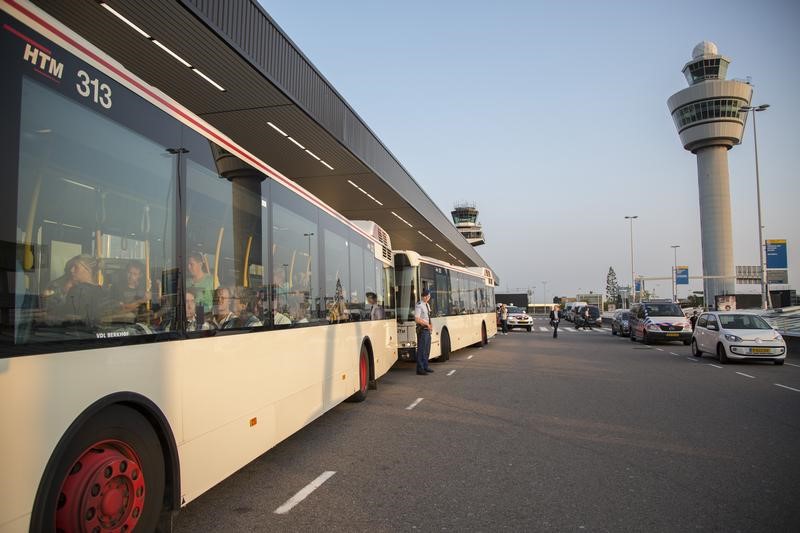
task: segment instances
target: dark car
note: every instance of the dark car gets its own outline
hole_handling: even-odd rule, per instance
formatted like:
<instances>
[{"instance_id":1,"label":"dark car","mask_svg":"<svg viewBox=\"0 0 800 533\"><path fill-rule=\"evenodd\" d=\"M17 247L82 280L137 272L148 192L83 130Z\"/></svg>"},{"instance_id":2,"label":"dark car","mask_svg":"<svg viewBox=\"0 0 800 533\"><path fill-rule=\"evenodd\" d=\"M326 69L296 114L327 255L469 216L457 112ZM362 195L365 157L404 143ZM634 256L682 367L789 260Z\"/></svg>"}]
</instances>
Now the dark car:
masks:
<instances>
[{"instance_id":1,"label":"dark car","mask_svg":"<svg viewBox=\"0 0 800 533\"><path fill-rule=\"evenodd\" d=\"M614 312L611 323L611 331L612 335L629 336L630 332L629 320L630 314L628 309L621 309Z\"/></svg>"},{"instance_id":2,"label":"dark car","mask_svg":"<svg viewBox=\"0 0 800 533\"><path fill-rule=\"evenodd\" d=\"M574 321L577 327L602 327L602 315L598 307L593 305L584 305L579 307L575 308L574 315ZM588 308L588 324L584 323L586 322L585 313Z\"/></svg>"}]
</instances>

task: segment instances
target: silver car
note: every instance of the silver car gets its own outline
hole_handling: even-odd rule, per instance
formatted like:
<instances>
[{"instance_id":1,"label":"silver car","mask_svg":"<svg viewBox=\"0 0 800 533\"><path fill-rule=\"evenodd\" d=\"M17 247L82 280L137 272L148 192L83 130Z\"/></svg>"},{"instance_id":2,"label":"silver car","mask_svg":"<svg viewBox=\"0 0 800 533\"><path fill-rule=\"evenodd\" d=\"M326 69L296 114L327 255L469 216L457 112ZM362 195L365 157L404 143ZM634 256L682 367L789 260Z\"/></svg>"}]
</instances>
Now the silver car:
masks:
<instances>
[{"instance_id":1,"label":"silver car","mask_svg":"<svg viewBox=\"0 0 800 533\"><path fill-rule=\"evenodd\" d=\"M703 353L715 354L721 364L732 360L766 360L778 365L783 365L787 350L785 341L779 333L762 318L754 314L733 311L729 312L705 312L698 319L691 343L692 355L701 358Z\"/></svg>"}]
</instances>

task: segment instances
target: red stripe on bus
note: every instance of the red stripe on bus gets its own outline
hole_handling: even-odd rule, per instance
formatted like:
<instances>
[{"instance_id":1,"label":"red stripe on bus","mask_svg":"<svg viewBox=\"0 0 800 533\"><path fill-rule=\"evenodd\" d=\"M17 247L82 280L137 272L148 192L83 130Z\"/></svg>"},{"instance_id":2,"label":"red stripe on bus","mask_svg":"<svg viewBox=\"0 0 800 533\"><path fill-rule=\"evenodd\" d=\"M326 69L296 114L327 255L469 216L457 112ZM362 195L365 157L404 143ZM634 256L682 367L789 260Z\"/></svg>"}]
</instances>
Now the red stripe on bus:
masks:
<instances>
[{"instance_id":1,"label":"red stripe on bus","mask_svg":"<svg viewBox=\"0 0 800 533\"><path fill-rule=\"evenodd\" d=\"M7 24L2 25L6 30L25 41L34 46L40 50L45 52L49 55L53 55L50 49L42 45L18 31L13 28Z\"/></svg>"},{"instance_id":2,"label":"red stripe on bus","mask_svg":"<svg viewBox=\"0 0 800 533\"><path fill-rule=\"evenodd\" d=\"M243 152L237 147L220 138L216 133L206 128L204 124L197 122L194 118L152 92L148 88L104 60L91 51L36 15L18 4L15 0L4 0L22 13L50 31L126 81L148 95L163 106L168 108L182 117L188 122L232 151L278 181L283 185L292 189L297 193L341 221L345 222L348 226L369 239L378 242L374 237L362 231L341 215L325 205L320 205L319 200L315 198L304 189L265 163Z\"/></svg>"}]
</instances>

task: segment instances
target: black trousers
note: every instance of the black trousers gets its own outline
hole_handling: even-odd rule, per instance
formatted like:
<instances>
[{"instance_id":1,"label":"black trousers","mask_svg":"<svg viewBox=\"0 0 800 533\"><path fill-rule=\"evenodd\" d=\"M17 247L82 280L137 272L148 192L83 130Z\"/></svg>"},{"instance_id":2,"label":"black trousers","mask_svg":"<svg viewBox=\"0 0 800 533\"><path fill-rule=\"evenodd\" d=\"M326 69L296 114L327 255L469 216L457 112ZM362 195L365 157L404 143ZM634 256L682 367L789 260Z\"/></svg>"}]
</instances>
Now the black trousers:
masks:
<instances>
[{"instance_id":1,"label":"black trousers","mask_svg":"<svg viewBox=\"0 0 800 533\"><path fill-rule=\"evenodd\" d=\"M557 338L558 336L558 331L559 321L555 320L553 322L552 320L553 330L553 338Z\"/></svg>"}]
</instances>

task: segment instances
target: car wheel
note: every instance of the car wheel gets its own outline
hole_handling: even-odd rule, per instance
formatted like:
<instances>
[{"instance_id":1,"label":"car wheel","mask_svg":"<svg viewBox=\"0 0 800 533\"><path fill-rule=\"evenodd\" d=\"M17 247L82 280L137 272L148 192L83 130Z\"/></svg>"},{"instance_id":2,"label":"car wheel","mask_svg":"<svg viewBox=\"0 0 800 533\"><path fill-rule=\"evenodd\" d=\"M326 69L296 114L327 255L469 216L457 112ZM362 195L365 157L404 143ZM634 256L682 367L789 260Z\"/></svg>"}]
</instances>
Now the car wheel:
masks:
<instances>
[{"instance_id":1,"label":"car wheel","mask_svg":"<svg viewBox=\"0 0 800 533\"><path fill-rule=\"evenodd\" d=\"M773 362L774 364L779 366L784 364L784 360L782 359L780 360L774 360Z\"/></svg>"},{"instance_id":2,"label":"car wheel","mask_svg":"<svg viewBox=\"0 0 800 533\"><path fill-rule=\"evenodd\" d=\"M629 338L631 342L636 342L636 339L634 334L632 330L629 335Z\"/></svg>"},{"instance_id":3,"label":"car wheel","mask_svg":"<svg viewBox=\"0 0 800 533\"><path fill-rule=\"evenodd\" d=\"M702 353L703 353L699 348L695 339L694 338L691 342L691 351L693 356L698 357L702 357Z\"/></svg>"},{"instance_id":4,"label":"car wheel","mask_svg":"<svg viewBox=\"0 0 800 533\"><path fill-rule=\"evenodd\" d=\"M690 345L691 341L687 340L683 341L684 342L682 343L686 346Z\"/></svg>"},{"instance_id":5,"label":"car wheel","mask_svg":"<svg viewBox=\"0 0 800 533\"><path fill-rule=\"evenodd\" d=\"M531 332L532 330L532 326L527 326L527 332Z\"/></svg>"},{"instance_id":6,"label":"car wheel","mask_svg":"<svg viewBox=\"0 0 800 533\"><path fill-rule=\"evenodd\" d=\"M717 351L718 361L722 364L724 364L728 362L728 358L723 344L719 343L717 347Z\"/></svg>"},{"instance_id":7,"label":"car wheel","mask_svg":"<svg viewBox=\"0 0 800 533\"><path fill-rule=\"evenodd\" d=\"M650 341L648 337L647 331L644 331L643 334L642 338L642 342L647 345L651 344L650 343Z\"/></svg>"},{"instance_id":8,"label":"car wheel","mask_svg":"<svg viewBox=\"0 0 800 533\"><path fill-rule=\"evenodd\" d=\"M612 325L611 330L611 334L614 336L618 335L617 334L617 332L613 324Z\"/></svg>"}]
</instances>

